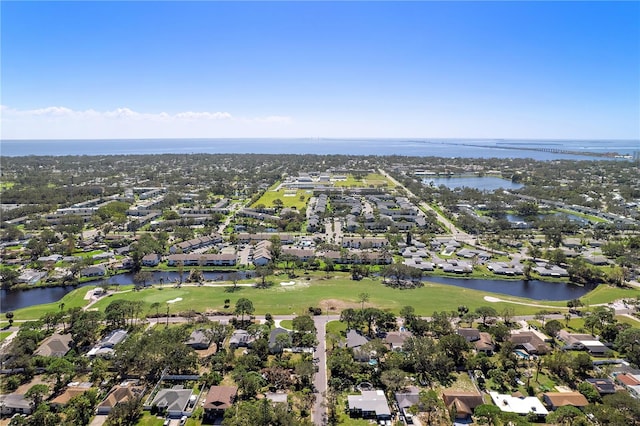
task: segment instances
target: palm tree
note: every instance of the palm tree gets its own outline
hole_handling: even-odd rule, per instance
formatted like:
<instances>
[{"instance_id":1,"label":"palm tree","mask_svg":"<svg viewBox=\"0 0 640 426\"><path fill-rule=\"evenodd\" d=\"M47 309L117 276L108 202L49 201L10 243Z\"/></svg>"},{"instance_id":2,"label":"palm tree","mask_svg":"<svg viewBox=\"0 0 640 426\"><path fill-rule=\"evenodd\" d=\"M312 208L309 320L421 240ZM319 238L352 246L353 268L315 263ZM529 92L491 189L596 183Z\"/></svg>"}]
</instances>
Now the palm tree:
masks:
<instances>
[{"instance_id":1,"label":"palm tree","mask_svg":"<svg viewBox=\"0 0 640 426\"><path fill-rule=\"evenodd\" d=\"M159 307L162 305L158 302L155 302L150 305L150 309L155 309L156 311L156 317L159 317Z\"/></svg>"}]
</instances>

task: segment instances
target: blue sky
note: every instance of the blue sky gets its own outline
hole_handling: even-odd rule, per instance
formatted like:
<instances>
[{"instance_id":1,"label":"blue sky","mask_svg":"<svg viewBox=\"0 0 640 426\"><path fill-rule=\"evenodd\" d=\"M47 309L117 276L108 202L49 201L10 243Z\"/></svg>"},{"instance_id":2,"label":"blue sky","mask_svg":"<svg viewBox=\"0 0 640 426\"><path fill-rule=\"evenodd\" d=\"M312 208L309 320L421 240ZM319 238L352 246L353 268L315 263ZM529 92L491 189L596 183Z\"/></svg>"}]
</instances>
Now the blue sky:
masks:
<instances>
[{"instance_id":1,"label":"blue sky","mask_svg":"<svg viewBox=\"0 0 640 426\"><path fill-rule=\"evenodd\" d=\"M225 2L1 2L2 138L250 137L435 137L640 139L640 2Z\"/></svg>"}]
</instances>

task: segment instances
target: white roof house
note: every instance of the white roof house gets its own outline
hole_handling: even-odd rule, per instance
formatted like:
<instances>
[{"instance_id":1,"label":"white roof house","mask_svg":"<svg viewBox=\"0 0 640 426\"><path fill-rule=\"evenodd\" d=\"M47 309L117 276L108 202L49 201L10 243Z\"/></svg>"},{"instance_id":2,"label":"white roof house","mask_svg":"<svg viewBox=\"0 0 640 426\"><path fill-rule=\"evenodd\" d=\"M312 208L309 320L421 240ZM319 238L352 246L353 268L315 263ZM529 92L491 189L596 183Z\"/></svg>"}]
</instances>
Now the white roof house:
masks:
<instances>
[{"instance_id":1,"label":"white roof house","mask_svg":"<svg viewBox=\"0 0 640 426\"><path fill-rule=\"evenodd\" d=\"M519 414L527 414L532 412L539 415L543 416L548 414L548 411L537 397L522 397L503 394L499 394L496 392L489 392L490 395L495 405L505 412L511 412Z\"/></svg>"}]
</instances>

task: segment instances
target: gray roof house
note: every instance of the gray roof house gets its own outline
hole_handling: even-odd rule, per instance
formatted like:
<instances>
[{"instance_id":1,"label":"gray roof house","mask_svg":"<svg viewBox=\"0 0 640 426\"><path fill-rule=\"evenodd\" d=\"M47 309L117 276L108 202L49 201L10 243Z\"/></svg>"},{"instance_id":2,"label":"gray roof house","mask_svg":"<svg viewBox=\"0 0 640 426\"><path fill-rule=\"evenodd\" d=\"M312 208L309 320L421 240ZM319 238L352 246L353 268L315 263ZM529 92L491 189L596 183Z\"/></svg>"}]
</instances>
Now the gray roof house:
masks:
<instances>
[{"instance_id":1,"label":"gray roof house","mask_svg":"<svg viewBox=\"0 0 640 426\"><path fill-rule=\"evenodd\" d=\"M203 329L193 330L185 344L195 349L201 350L204 349L208 349L211 342L211 338Z\"/></svg>"},{"instance_id":2,"label":"gray roof house","mask_svg":"<svg viewBox=\"0 0 640 426\"><path fill-rule=\"evenodd\" d=\"M368 342L369 340L364 336L354 329L350 329L346 334L346 347L351 348L358 348Z\"/></svg>"},{"instance_id":3,"label":"gray roof house","mask_svg":"<svg viewBox=\"0 0 640 426\"><path fill-rule=\"evenodd\" d=\"M21 414L31 414L32 410L32 406L31 401L25 398L24 395L12 393L13 394L0 395L0 415L7 416L18 413Z\"/></svg>"},{"instance_id":4,"label":"gray roof house","mask_svg":"<svg viewBox=\"0 0 640 426\"><path fill-rule=\"evenodd\" d=\"M382 390L376 390L372 391L361 391L361 395L348 395L348 401L347 403L350 415L352 417L371 418L379 420L391 420L391 414L385 394Z\"/></svg>"},{"instance_id":5,"label":"gray roof house","mask_svg":"<svg viewBox=\"0 0 640 426\"><path fill-rule=\"evenodd\" d=\"M156 395L151 404L152 407L156 407L161 412L166 412L167 416L172 417L181 417L184 413L192 393L192 389L184 389L182 385L177 385L170 389L161 389Z\"/></svg>"},{"instance_id":6,"label":"gray roof house","mask_svg":"<svg viewBox=\"0 0 640 426\"><path fill-rule=\"evenodd\" d=\"M406 424L413 424L413 415L407 410L412 406L418 404L419 400L419 388L415 387L410 387L404 392L396 392L395 395L396 402L400 411L404 417Z\"/></svg>"},{"instance_id":7,"label":"gray roof house","mask_svg":"<svg viewBox=\"0 0 640 426\"><path fill-rule=\"evenodd\" d=\"M71 334L65 334L63 335L55 333L43 341L33 355L37 356L54 357L62 357L68 353L70 349L72 340Z\"/></svg>"},{"instance_id":8,"label":"gray roof house","mask_svg":"<svg viewBox=\"0 0 640 426\"><path fill-rule=\"evenodd\" d=\"M229 345L231 349L235 349L239 347L249 347L255 338L245 330L239 329L234 331L229 340Z\"/></svg>"},{"instance_id":9,"label":"gray roof house","mask_svg":"<svg viewBox=\"0 0 640 426\"><path fill-rule=\"evenodd\" d=\"M290 332L284 328L278 327L270 331L269 337L268 346L271 353L275 353L282 352L282 347L278 347L277 340L277 336L284 334L288 335Z\"/></svg>"}]
</instances>

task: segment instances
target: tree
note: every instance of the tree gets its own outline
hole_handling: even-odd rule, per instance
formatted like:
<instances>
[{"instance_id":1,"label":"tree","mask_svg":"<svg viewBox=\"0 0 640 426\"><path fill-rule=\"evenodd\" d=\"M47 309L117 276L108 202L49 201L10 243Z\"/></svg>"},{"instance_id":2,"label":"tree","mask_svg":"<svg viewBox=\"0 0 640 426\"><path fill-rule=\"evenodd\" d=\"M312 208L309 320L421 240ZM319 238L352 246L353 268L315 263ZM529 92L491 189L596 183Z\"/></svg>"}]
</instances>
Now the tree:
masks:
<instances>
[{"instance_id":1,"label":"tree","mask_svg":"<svg viewBox=\"0 0 640 426\"><path fill-rule=\"evenodd\" d=\"M495 318L497 315L497 311L492 307L486 306L483 306L476 308L475 312L477 313L482 320L483 325L486 325L486 322L488 318Z\"/></svg>"},{"instance_id":2,"label":"tree","mask_svg":"<svg viewBox=\"0 0 640 426\"><path fill-rule=\"evenodd\" d=\"M465 352L469 349L469 345L465 338L458 334L449 334L441 337L438 342L439 348L451 359L452 359L456 367L463 366L465 362Z\"/></svg>"},{"instance_id":3,"label":"tree","mask_svg":"<svg viewBox=\"0 0 640 426\"><path fill-rule=\"evenodd\" d=\"M474 417L476 417L478 423L481 424L494 425L501 412L500 408L494 405L486 404L481 404L474 409Z\"/></svg>"},{"instance_id":4,"label":"tree","mask_svg":"<svg viewBox=\"0 0 640 426\"><path fill-rule=\"evenodd\" d=\"M515 313L515 312L514 308L510 307L505 307L501 312L500 314L502 317L505 324L509 325Z\"/></svg>"},{"instance_id":5,"label":"tree","mask_svg":"<svg viewBox=\"0 0 640 426\"><path fill-rule=\"evenodd\" d=\"M562 323L558 320L553 319L547 322L544 327L545 332L551 336L555 338L559 331L563 329L563 327Z\"/></svg>"},{"instance_id":6,"label":"tree","mask_svg":"<svg viewBox=\"0 0 640 426\"><path fill-rule=\"evenodd\" d=\"M9 311L5 313L5 317L8 321L9 322L9 326L11 327L14 321L14 312L10 311Z\"/></svg>"},{"instance_id":7,"label":"tree","mask_svg":"<svg viewBox=\"0 0 640 426\"><path fill-rule=\"evenodd\" d=\"M628 361L640 367L640 328L628 328L617 335L614 347L625 356Z\"/></svg>"},{"instance_id":8,"label":"tree","mask_svg":"<svg viewBox=\"0 0 640 426\"><path fill-rule=\"evenodd\" d=\"M64 358L56 358L51 361L47 369L47 374L55 377L56 382L54 386L56 390L61 389L64 384L65 383L72 378L75 373L75 365L66 359Z\"/></svg>"},{"instance_id":9,"label":"tree","mask_svg":"<svg viewBox=\"0 0 640 426\"><path fill-rule=\"evenodd\" d=\"M107 426L133 426L137 424L138 420L142 414L142 403L140 398L132 398L125 402L117 404L108 415L105 424Z\"/></svg>"},{"instance_id":10,"label":"tree","mask_svg":"<svg viewBox=\"0 0 640 426\"><path fill-rule=\"evenodd\" d=\"M93 408L97 401L97 391L93 389L80 395L74 396L69 402L65 408L64 413L65 411L66 420L68 424L76 426L83 426L89 424L93 415Z\"/></svg>"},{"instance_id":11,"label":"tree","mask_svg":"<svg viewBox=\"0 0 640 426\"><path fill-rule=\"evenodd\" d=\"M230 333L232 326L227 324L223 324L218 321L214 321L209 324L209 327L204 331L209 337L216 345L216 350L220 350L225 339Z\"/></svg>"},{"instance_id":12,"label":"tree","mask_svg":"<svg viewBox=\"0 0 640 426\"><path fill-rule=\"evenodd\" d=\"M579 377L583 379L587 376L587 372L593 369L593 364L591 358L588 353L582 352L577 352L573 357L571 364L572 368Z\"/></svg>"},{"instance_id":13,"label":"tree","mask_svg":"<svg viewBox=\"0 0 640 426\"><path fill-rule=\"evenodd\" d=\"M48 385L44 384L37 384L30 387L24 395L25 398L30 400L32 405L33 409L37 408L43 400L44 396L48 395L50 389Z\"/></svg>"},{"instance_id":14,"label":"tree","mask_svg":"<svg viewBox=\"0 0 640 426\"><path fill-rule=\"evenodd\" d=\"M407 382L405 372L399 369L391 369L383 372L380 379L382 383L386 386L387 390L393 393L404 388Z\"/></svg>"},{"instance_id":15,"label":"tree","mask_svg":"<svg viewBox=\"0 0 640 426\"><path fill-rule=\"evenodd\" d=\"M245 298L240 298L236 303L235 307L235 311L234 311L236 315L241 314L241 322L244 323L244 316L247 314L251 315L255 310L253 303L249 299Z\"/></svg>"},{"instance_id":16,"label":"tree","mask_svg":"<svg viewBox=\"0 0 640 426\"><path fill-rule=\"evenodd\" d=\"M582 382L578 384L577 389L581 394L585 396L590 403L601 402L601 397L598 391L595 386L590 383L586 382Z\"/></svg>"},{"instance_id":17,"label":"tree","mask_svg":"<svg viewBox=\"0 0 640 426\"><path fill-rule=\"evenodd\" d=\"M273 269L272 269L271 265L263 265L265 266L260 266L256 267L256 274L261 280L261 287L265 288L267 286L266 279L267 277L273 273Z\"/></svg>"},{"instance_id":18,"label":"tree","mask_svg":"<svg viewBox=\"0 0 640 426\"><path fill-rule=\"evenodd\" d=\"M156 313L156 318L160 317L159 316L159 309L161 305L160 302L154 302L150 305L150 309L155 309Z\"/></svg>"},{"instance_id":19,"label":"tree","mask_svg":"<svg viewBox=\"0 0 640 426\"><path fill-rule=\"evenodd\" d=\"M468 307L464 305L461 305L457 307L458 316L460 319L466 314L469 312L469 308Z\"/></svg>"},{"instance_id":20,"label":"tree","mask_svg":"<svg viewBox=\"0 0 640 426\"><path fill-rule=\"evenodd\" d=\"M363 292L358 295L358 299L361 304L361 309L364 309L364 305L370 298L369 294L365 292Z\"/></svg>"},{"instance_id":21,"label":"tree","mask_svg":"<svg viewBox=\"0 0 640 426\"><path fill-rule=\"evenodd\" d=\"M534 316L534 319L539 321L541 322L543 327L544 327L546 318L549 314L550 316L550 312L546 310L540 310L542 311L538 311Z\"/></svg>"},{"instance_id":22,"label":"tree","mask_svg":"<svg viewBox=\"0 0 640 426\"><path fill-rule=\"evenodd\" d=\"M577 408L573 406L568 405L559 407L547 417L547 422L549 423L561 425L572 425L576 419L585 417L584 413Z\"/></svg>"},{"instance_id":23,"label":"tree","mask_svg":"<svg viewBox=\"0 0 640 426\"><path fill-rule=\"evenodd\" d=\"M422 390L419 394L418 403L410 407L409 410L411 414L416 415L420 413L425 413L421 416L421 420L428 425L433 424L433 417L442 406L439 398L435 390L432 389L428 390Z\"/></svg>"}]
</instances>

